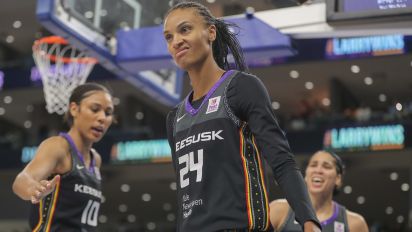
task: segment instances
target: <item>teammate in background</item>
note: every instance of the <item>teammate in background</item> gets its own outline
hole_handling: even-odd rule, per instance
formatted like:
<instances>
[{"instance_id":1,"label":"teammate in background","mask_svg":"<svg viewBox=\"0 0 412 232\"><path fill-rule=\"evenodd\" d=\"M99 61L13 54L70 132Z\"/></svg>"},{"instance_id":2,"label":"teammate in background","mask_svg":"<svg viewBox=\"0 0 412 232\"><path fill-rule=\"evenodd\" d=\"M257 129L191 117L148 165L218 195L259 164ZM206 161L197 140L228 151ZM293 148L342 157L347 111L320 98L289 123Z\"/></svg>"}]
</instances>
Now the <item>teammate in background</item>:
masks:
<instances>
[{"instance_id":1,"label":"teammate in background","mask_svg":"<svg viewBox=\"0 0 412 232\"><path fill-rule=\"evenodd\" d=\"M234 26L212 16L209 10L201 4L192 2L184 2L176 5L169 10L166 16L164 26L164 35L169 52L178 66L188 73L193 90L184 101L169 113L167 119L168 138L172 151L173 162L177 176L178 194L178 208L177 231L191 232L230 231L266 231L270 229L268 195L262 162L264 157L272 168L278 182L286 194L291 205L297 213L297 218L306 231L319 231L320 227L308 196L307 190L283 132L278 126L267 91L262 82L255 76L243 72L246 68L240 46L232 30ZM231 70L228 59L229 49L235 61L238 70Z\"/></svg>"},{"instance_id":2,"label":"teammate in background","mask_svg":"<svg viewBox=\"0 0 412 232\"><path fill-rule=\"evenodd\" d=\"M34 158L17 176L13 184L13 190L21 199L31 201L33 205L30 217L30 225L33 231L97 231L97 219L102 196L101 189L101 178L99 170L101 163L101 157L91 146L101 139L113 121L113 110L112 95L104 86L93 83L86 83L75 88L69 100L69 109L66 113L65 117L70 127L69 133L61 133L57 136L50 137L41 143Z\"/></svg>"},{"instance_id":3,"label":"teammate in background","mask_svg":"<svg viewBox=\"0 0 412 232\"><path fill-rule=\"evenodd\" d=\"M310 197L316 212L318 218L321 222L322 227L324 232L346 232L350 231L357 232L368 232L368 227L364 219L361 215L350 211L341 205L332 200L333 196L337 194L341 186L344 173L344 165L339 156L334 153L326 151L317 151L310 159L306 171L305 180L308 187ZM295 215L288 204L285 200L281 199L273 201L270 205L271 213L271 222L276 231L283 232L297 232L301 231L300 227L294 222Z\"/></svg>"}]
</instances>

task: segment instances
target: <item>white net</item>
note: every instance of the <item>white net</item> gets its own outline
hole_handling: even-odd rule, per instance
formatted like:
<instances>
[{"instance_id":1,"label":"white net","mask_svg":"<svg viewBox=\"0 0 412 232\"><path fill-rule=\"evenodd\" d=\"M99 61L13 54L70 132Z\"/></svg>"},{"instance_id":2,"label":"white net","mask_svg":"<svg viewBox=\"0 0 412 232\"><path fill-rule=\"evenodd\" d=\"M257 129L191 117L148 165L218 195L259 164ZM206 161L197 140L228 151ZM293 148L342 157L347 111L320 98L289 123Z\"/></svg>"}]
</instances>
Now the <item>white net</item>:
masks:
<instances>
[{"instance_id":1,"label":"white net","mask_svg":"<svg viewBox=\"0 0 412 232\"><path fill-rule=\"evenodd\" d=\"M33 48L33 57L42 79L45 101L46 99L46 108L49 113L56 113L61 115L65 113L68 108L69 98L73 90L79 85L83 84L92 70L96 62L96 59L87 57L85 53L68 44L65 40L56 36L51 37L47 37L43 39L35 41Z\"/></svg>"}]
</instances>

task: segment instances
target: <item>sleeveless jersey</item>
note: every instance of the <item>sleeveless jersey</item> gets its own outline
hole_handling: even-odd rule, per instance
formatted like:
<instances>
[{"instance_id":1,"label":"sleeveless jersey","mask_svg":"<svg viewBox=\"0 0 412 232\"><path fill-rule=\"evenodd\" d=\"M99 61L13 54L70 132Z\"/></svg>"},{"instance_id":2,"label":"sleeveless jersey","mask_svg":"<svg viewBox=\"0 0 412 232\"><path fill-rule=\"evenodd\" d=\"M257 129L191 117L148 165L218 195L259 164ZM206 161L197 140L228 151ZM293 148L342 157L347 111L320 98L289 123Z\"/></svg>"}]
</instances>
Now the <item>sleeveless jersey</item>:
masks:
<instances>
[{"instance_id":1,"label":"sleeveless jersey","mask_svg":"<svg viewBox=\"0 0 412 232\"><path fill-rule=\"evenodd\" d=\"M233 229L260 231L266 231L269 227L269 216L267 192L261 156L257 148L255 140L246 123L240 121L233 113L228 104L226 96L226 89L233 78L241 78L246 73L230 70L225 73L204 98L198 109L194 109L189 102L190 93L184 102L178 105L176 114L173 123L173 137L174 145L172 149L173 159L177 177L178 211L177 231L192 232L204 232L228 230Z\"/></svg>"},{"instance_id":2,"label":"sleeveless jersey","mask_svg":"<svg viewBox=\"0 0 412 232\"><path fill-rule=\"evenodd\" d=\"M84 164L83 159L70 136L61 132L60 136L63 136L68 142L70 146L70 152L72 163L72 169L67 173L62 175L59 183L57 183L55 190L39 202L39 204L33 205L30 217L30 223L31 227L34 232L62 231L75 231L84 232L97 231L98 216L101 200L101 179L99 171L95 164L94 155L91 151L91 160L90 169L87 169Z\"/></svg>"},{"instance_id":3,"label":"sleeveless jersey","mask_svg":"<svg viewBox=\"0 0 412 232\"><path fill-rule=\"evenodd\" d=\"M330 218L326 220L321 222L322 230L324 232L349 232L349 229L347 219L346 208L343 206L335 202L333 202L334 212L332 216ZM292 209L289 209L287 218L284 224L280 230L282 232L302 232L302 228L301 227L295 220L295 215Z\"/></svg>"}]
</instances>

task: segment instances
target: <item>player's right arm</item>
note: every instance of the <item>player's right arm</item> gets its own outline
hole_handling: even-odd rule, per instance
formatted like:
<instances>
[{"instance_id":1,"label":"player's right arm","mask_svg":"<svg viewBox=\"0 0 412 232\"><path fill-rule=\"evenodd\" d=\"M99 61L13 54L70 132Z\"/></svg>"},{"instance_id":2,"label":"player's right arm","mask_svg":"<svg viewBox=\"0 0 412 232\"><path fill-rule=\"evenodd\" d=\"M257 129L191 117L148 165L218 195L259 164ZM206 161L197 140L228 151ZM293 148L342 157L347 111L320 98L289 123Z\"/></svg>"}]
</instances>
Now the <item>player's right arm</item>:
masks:
<instances>
[{"instance_id":1,"label":"player's right arm","mask_svg":"<svg viewBox=\"0 0 412 232\"><path fill-rule=\"evenodd\" d=\"M60 179L60 175L56 175L52 180L46 180L49 176L55 173L58 167L62 162L68 150L67 142L66 144L61 136L55 136L47 139L41 143L33 159L17 176L13 184L13 189L14 193L24 200L29 200L33 203L37 203L44 197L53 191Z\"/></svg>"},{"instance_id":2,"label":"player's right arm","mask_svg":"<svg viewBox=\"0 0 412 232\"><path fill-rule=\"evenodd\" d=\"M174 122L177 112L177 108L173 108L167 115L166 122L167 134L168 142L171 149L172 157L174 160L175 158L175 143L173 135L174 126ZM176 170L176 163L172 161L175 172Z\"/></svg>"}]
</instances>

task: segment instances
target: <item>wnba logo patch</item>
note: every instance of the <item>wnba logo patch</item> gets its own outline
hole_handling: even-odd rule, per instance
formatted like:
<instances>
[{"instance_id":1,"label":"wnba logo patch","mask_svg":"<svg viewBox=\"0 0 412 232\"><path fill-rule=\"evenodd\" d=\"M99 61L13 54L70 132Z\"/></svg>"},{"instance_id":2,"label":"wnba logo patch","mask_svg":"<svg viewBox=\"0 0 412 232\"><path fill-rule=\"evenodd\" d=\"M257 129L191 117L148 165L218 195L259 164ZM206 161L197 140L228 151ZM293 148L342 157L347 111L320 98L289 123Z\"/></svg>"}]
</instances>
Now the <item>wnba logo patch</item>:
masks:
<instances>
[{"instance_id":1,"label":"wnba logo patch","mask_svg":"<svg viewBox=\"0 0 412 232\"><path fill-rule=\"evenodd\" d=\"M207 109L206 114L214 112L216 112L218 109L221 97L222 96L217 96L219 97L216 97L209 99L208 105Z\"/></svg>"}]
</instances>

